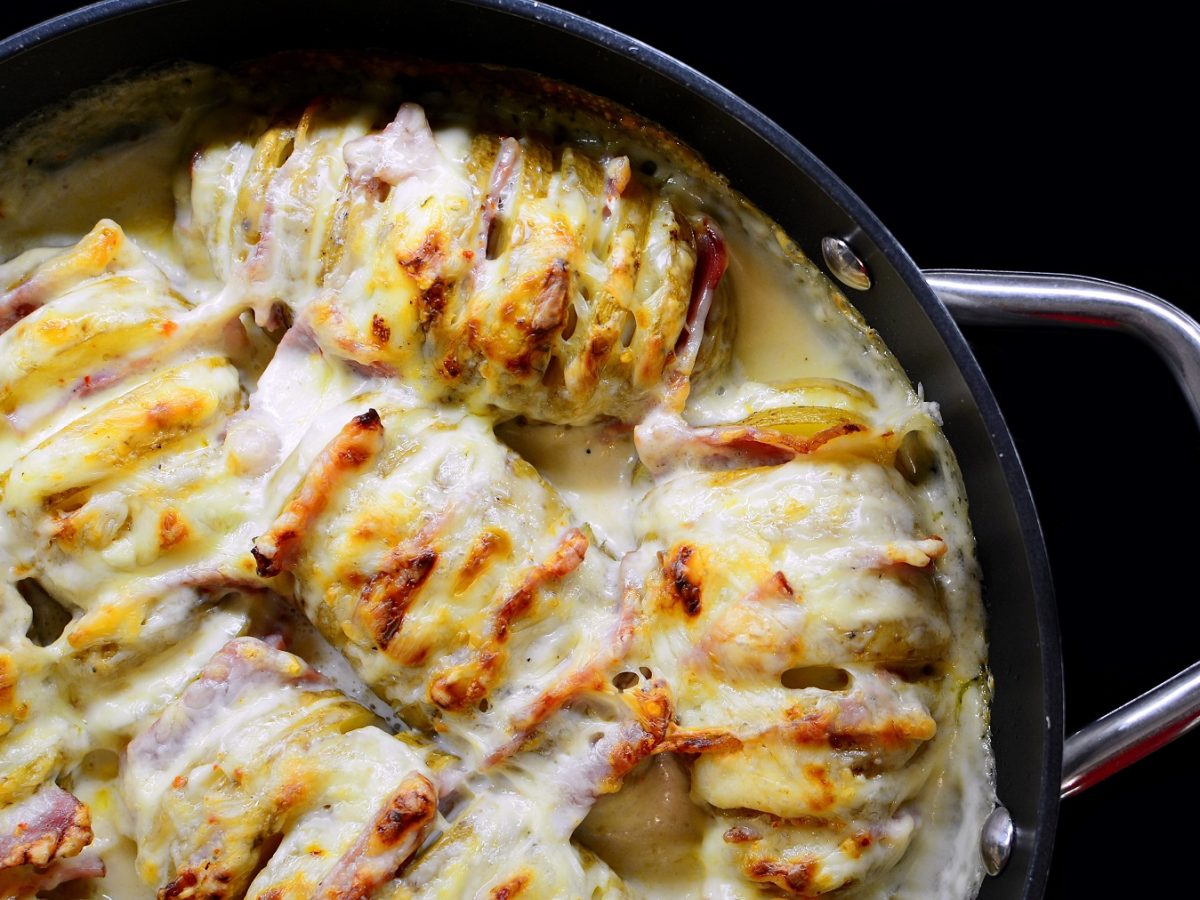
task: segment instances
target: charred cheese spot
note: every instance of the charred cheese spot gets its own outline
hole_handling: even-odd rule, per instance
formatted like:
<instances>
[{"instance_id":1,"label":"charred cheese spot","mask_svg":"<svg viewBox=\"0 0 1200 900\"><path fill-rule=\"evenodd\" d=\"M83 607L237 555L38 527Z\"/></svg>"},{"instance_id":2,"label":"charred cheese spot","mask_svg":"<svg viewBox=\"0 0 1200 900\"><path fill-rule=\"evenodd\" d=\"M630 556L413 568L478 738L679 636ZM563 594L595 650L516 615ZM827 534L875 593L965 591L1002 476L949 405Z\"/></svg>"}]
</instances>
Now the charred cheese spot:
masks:
<instances>
[{"instance_id":1,"label":"charred cheese spot","mask_svg":"<svg viewBox=\"0 0 1200 900\"><path fill-rule=\"evenodd\" d=\"M671 595L687 615L694 618L700 614L702 606L702 592L704 564L696 548L682 543L673 549L664 565L664 572Z\"/></svg>"},{"instance_id":2,"label":"charred cheese spot","mask_svg":"<svg viewBox=\"0 0 1200 900\"><path fill-rule=\"evenodd\" d=\"M420 306L420 323L423 331L427 332L435 326L447 307L447 291L446 286L441 280L436 280L421 292L418 302ZM448 368L445 374L452 379L457 376L458 372L451 372Z\"/></svg>"},{"instance_id":3,"label":"charred cheese spot","mask_svg":"<svg viewBox=\"0 0 1200 900\"><path fill-rule=\"evenodd\" d=\"M200 875L191 870L185 870L159 891L159 897L163 900L175 900L187 897L193 896L196 888L200 881ZM220 898L221 894L210 895Z\"/></svg>"},{"instance_id":4,"label":"charred cheese spot","mask_svg":"<svg viewBox=\"0 0 1200 900\"><path fill-rule=\"evenodd\" d=\"M490 890L488 896L492 900L511 900L523 894L533 881L533 874L529 872L520 872Z\"/></svg>"},{"instance_id":5,"label":"charred cheese spot","mask_svg":"<svg viewBox=\"0 0 1200 900\"><path fill-rule=\"evenodd\" d=\"M376 341L380 345L385 345L389 342L391 335L391 330L385 319L377 314L372 316L371 329Z\"/></svg>"},{"instance_id":6,"label":"charred cheese spot","mask_svg":"<svg viewBox=\"0 0 1200 900\"><path fill-rule=\"evenodd\" d=\"M439 558L437 552L431 549L424 549L412 555L402 554L389 561L385 568L374 574L366 584L359 602L359 614L371 632L379 649L385 651L402 627L405 614Z\"/></svg>"},{"instance_id":7,"label":"charred cheese spot","mask_svg":"<svg viewBox=\"0 0 1200 900\"><path fill-rule=\"evenodd\" d=\"M804 767L802 771L803 776L811 787L809 803L813 811L818 814L832 807L837 798L835 789L829 777L828 769L820 764L809 764Z\"/></svg>"},{"instance_id":8,"label":"charred cheese spot","mask_svg":"<svg viewBox=\"0 0 1200 900\"><path fill-rule=\"evenodd\" d=\"M410 838L413 828L426 826L436 813L437 794L431 782L424 776L418 775L405 782L388 804L373 826L372 850L389 849Z\"/></svg>"},{"instance_id":9,"label":"charred cheese spot","mask_svg":"<svg viewBox=\"0 0 1200 900\"><path fill-rule=\"evenodd\" d=\"M757 841L761 839L761 834L752 827L744 826L732 826L721 836L726 843L745 843Z\"/></svg>"},{"instance_id":10,"label":"charred cheese spot","mask_svg":"<svg viewBox=\"0 0 1200 900\"><path fill-rule=\"evenodd\" d=\"M784 861L766 859L759 859L747 863L744 870L752 881L770 883L781 889L786 893L797 896L806 896L818 867L816 860Z\"/></svg>"},{"instance_id":11,"label":"charred cheese spot","mask_svg":"<svg viewBox=\"0 0 1200 900\"><path fill-rule=\"evenodd\" d=\"M397 253L397 261L409 274L416 281L427 291L433 282L427 278L429 274L440 270L445 261L446 253L445 248L446 234L434 232L425 236L424 241L415 251L407 252L402 250Z\"/></svg>"},{"instance_id":12,"label":"charred cheese spot","mask_svg":"<svg viewBox=\"0 0 1200 900\"><path fill-rule=\"evenodd\" d=\"M870 833L865 831L859 831L847 839L840 845L840 849L850 858L858 858L862 855L864 851L871 847L873 839Z\"/></svg>"}]
</instances>

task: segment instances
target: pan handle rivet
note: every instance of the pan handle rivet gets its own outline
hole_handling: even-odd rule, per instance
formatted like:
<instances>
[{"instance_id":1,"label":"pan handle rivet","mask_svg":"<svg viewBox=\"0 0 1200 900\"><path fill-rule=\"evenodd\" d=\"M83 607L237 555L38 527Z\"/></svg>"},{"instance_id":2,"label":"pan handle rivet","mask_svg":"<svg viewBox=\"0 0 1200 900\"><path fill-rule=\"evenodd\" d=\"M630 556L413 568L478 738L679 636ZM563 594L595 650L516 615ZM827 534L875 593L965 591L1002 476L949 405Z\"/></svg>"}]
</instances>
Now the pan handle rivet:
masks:
<instances>
[{"instance_id":1,"label":"pan handle rivet","mask_svg":"<svg viewBox=\"0 0 1200 900\"><path fill-rule=\"evenodd\" d=\"M844 239L826 235L821 242L821 252L827 267L837 280L849 288L860 291L868 290L872 285L871 277L865 265Z\"/></svg>"},{"instance_id":2,"label":"pan handle rivet","mask_svg":"<svg viewBox=\"0 0 1200 900\"><path fill-rule=\"evenodd\" d=\"M1004 806L997 806L987 818L982 828L980 846L986 871L991 876L999 875L1003 870L1010 857L1014 841L1015 831L1011 815Z\"/></svg>"}]
</instances>

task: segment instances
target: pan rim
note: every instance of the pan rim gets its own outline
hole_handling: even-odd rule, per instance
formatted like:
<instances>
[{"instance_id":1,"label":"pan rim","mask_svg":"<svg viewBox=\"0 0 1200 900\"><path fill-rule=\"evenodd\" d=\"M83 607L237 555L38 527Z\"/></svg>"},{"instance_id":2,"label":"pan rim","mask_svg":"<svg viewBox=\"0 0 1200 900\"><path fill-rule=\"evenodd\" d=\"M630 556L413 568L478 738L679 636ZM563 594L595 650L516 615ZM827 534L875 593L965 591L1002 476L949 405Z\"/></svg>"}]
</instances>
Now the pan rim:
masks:
<instances>
[{"instance_id":1,"label":"pan rim","mask_svg":"<svg viewBox=\"0 0 1200 900\"><path fill-rule=\"evenodd\" d=\"M1042 688L1045 718L1038 815L1032 833L1020 837L1033 840L1024 892L1027 898L1041 898L1049 873L1058 816L1063 734L1063 689L1059 634L1051 573L1039 520L1024 469L997 401L965 338L912 259L884 225L848 186L794 137L767 116L698 70L632 37L568 11L529 0L441 0L447 4L491 10L587 41L604 51L624 57L700 99L763 141L828 197L878 251L918 303L941 338L982 419L1013 506L1029 570L1043 678ZM40 23L0 41L0 65L51 44L57 39L93 25L155 8L188 6L204 0L103 0Z\"/></svg>"}]
</instances>

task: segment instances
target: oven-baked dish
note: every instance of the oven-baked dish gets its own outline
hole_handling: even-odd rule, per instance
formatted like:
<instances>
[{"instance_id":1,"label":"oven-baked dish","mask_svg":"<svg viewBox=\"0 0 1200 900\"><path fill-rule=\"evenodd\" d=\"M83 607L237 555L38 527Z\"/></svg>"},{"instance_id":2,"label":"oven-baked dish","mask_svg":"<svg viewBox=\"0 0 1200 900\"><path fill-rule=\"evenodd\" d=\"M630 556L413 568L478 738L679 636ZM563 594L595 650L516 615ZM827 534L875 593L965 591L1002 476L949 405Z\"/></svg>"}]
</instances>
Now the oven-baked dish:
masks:
<instances>
[{"instance_id":1,"label":"oven-baked dish","mask_svg":"<svg viewBox=\"0 0 1200 900\"><path fill-rule=\"evenodd\" d=\"M0 685L0 897L129 898L973 897L982 877L976 836L993 803L982 607L962 484L936 412L842 295L783 234L670 136L613 104L524 73L308 56L229 73L191 66L106 87L8 133L0 157Z\"/></svg>"}]
</instances>

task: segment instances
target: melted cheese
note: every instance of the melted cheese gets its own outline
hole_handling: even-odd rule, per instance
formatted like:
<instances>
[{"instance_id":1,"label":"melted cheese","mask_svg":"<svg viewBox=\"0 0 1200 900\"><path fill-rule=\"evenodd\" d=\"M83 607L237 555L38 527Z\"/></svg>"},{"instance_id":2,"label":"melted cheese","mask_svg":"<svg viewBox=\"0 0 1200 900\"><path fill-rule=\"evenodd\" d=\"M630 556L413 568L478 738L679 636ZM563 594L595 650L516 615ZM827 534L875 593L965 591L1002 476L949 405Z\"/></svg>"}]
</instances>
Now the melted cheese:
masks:
<instances>
[{"instance_id":1,"label":"melted cheese","mask_svg":"<svg viewBox=\"0 0 1200 900\"><path fill-rule=\"evenodd\" d=\"M217 897L383 896L389 897L852 896L968 898L981 882L977 830L992 805L982 611L962 487L936 413L837 290L775 228L653 127L568 89L449 70L425 107L368 84L303 105L211 71L192 68L99 94L29 129L0 155L19 162L0 185L0 439L0 820L38 798L89 810L90 844L64 830L63 857L43 873L22 865L0 872L0 887L72 878L54 896L132 898L204 888ZM50 594L65 628L31 627L28 578ZM104 130L113 110L137 110L136 140L113 145Z\"/></svg>"},{"instance_id":2,"label":"melted cheese","mask_svg":"<svg viewBox=\"0 0 1200 900\"><path fill-rule=\"evenodd\" d=\"M373 458L351 472L331 472L323 511L305 522L302 546L293 567L295 595L309 617L375 691L390 701L405 719L453 737L457 752L492 754L572 696L564 689L614 653L615 611L602 599L613 562L590 547L587 537L572 524L565 507L528 464L503 448L485 421L460 413L399 408L385 395L368 394L355 399L353 410L378 409L383 439ZM294 519L284 515L273 530L296 530Z\"/></svg>"},{"instance_id":3,"label":"melted cheese","mask_svg":"<svg viewBox=\"0 0 1200 900\"><path fill-rule=\"evenodd\" d=\"M431 400L450 391L473 410L582 425L602 414L635 417L661 383L689 310L689 292L696 255L687 224L668 198L633 174L624 156L601 164L568 146L559 152L539 140L479 134L464 148L434 135L421 107L406 102L382 132L366 133L380 110L330 104L311 105L294 125L276 125L246 139L244 117L230 127L227 115L192 165L191 191L179 227L190 259L205 255L194 244L203 243L217 277L240 285L261 319L274 303L286 303L311 328L324 351L417 385Z\"/></svg>"}]
</instances>

